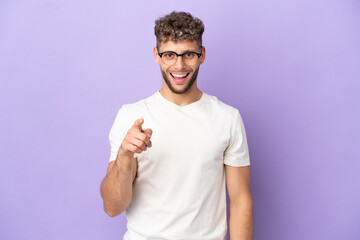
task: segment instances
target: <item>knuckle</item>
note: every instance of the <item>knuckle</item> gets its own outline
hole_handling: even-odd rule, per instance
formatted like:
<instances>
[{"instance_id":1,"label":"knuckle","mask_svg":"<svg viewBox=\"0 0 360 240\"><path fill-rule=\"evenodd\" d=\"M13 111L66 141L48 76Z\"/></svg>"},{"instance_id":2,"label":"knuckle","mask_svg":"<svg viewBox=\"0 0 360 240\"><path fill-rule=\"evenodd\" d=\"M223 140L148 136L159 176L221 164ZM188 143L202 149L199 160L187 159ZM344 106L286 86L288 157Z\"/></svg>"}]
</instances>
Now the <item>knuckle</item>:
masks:
<instances>
[{"instance_id":1,"label":"knuckle","mask_svg":"<svg viewBox=\"0 0 360 240\"><path fill-rule=\"evenodd\" d=\"M147 136L145 134L141 134L141 137L140 138L143 142L147 140Z\"/></svg>"},{"instance_id":2,"label":"knuckle","mask_svg":"<svg viewBox=\"0 0 360 240\"><path fill-rule=\"evenodd\" d=\"M128 131L133 134L137 132L137 130L133 128L130 128Z\"/></svg>"},{"instance_id":3,"label":"knuckle","mask_svg":"<svg viewBox=\"0 0 360 240\"><path fill-rule=\"evenodd\" d=\"M130 147L130 148L132 152L136 152L137 151L137 147L133 145Z\"/></svg>"}]
</instances>

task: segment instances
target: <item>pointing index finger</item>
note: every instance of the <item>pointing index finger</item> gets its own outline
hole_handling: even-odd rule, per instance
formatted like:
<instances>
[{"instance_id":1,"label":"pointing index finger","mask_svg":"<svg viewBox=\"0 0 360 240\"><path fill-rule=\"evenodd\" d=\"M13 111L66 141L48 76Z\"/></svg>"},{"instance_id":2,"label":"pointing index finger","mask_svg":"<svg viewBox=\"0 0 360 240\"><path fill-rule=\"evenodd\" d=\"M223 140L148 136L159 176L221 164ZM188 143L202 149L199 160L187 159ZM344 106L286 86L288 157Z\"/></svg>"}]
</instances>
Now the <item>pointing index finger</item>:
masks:
<instances>
[{"instance_id":1,"label":"pointing index finger","mask_svg":"<svg viewBox=\"0 0 360 240\"><path fill-rule=\"evenodd\" d=\"M134 122L134 123L132 127L139 130L139 131L143 132L141 124L142 125L144 121L144 119L142 118L138 119Z\"/></svg>"}]
</instances>

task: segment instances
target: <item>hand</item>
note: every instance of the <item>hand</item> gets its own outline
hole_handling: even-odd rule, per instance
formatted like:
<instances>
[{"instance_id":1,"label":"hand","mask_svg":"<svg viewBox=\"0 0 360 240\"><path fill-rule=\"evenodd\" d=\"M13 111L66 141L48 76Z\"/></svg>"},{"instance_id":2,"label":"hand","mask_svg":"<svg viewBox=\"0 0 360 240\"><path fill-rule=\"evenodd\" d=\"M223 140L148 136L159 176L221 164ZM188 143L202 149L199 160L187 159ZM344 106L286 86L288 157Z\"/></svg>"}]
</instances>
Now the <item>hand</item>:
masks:
<instances>
[{"instance_id":1,"label":"hand","mask_svg":"<svg viewBox=\"0 0 360 240\"><path fill-rule=\"evenodd\" d=\"M152 146L151 140L152 130L150 129L143 130L141 125L142 125L144 121L143 118L140 118L135 121L133 125L128 131L119 149L120 152L124 155L133 157L135 152L136 153L140 154L142 152L147 150L147 148Z\"/></svg>"}]
</instances>

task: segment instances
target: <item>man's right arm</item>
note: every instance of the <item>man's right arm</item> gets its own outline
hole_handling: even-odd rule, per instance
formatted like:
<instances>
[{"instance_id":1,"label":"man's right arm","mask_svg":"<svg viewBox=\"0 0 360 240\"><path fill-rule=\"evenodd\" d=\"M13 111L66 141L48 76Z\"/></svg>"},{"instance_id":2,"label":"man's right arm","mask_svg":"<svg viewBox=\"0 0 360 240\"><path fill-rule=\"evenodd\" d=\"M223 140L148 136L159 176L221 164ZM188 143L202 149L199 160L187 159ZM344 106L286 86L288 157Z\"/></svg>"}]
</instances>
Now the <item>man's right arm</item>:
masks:
<instances>
[{"instance_id":1,"label":"man's right arm","mask_svg":"<svg viewBox=\"0 0 360 240\"><path fill-rule=\"evenodd\" d=\"M114 217L121 214L127 207L130 203L132 199L132 188L133 182L136 176L137 168L137 159L130 156L124 156L119 153L116 160L110 162L108 166L107 173L101 184L100 192L103 199L104 209L107 214L111 217ZM132 164L130 159L133 158Z\"/></svg>"},{"instance_id":2,"label":"man's right arm","mask_svg":"<svg viewBox=\"0 0 360 240\"><path fill-rule=\"evenodd\" d=\"M101 196L103 199L104 210L109 216L114 217L121 214L129 205L132 199L132 190L133 184L137 171L137 159L133 157L135 153L141 154L140 153L147 150L147 148L152 146L150 139L153 130L149 129L143 130L141 126L144 122L143 119L138 119L128 131L124 139L119 148L116 160L109 163L106 176L101 183L100 190Z\"/></svg>"}]
</instances>

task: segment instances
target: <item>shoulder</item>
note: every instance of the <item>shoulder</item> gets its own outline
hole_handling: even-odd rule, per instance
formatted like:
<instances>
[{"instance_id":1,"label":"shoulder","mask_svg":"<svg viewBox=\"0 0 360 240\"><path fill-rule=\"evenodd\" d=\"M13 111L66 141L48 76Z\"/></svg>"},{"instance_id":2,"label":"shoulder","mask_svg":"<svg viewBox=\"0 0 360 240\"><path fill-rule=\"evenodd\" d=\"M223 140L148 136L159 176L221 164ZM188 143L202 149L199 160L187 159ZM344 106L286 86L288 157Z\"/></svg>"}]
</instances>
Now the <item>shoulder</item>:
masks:
<instances>
[{"instance_id":1,"label":"shoulder","mask_svg":"<svg viewBox=\"0 0 360 240\"><path fill-rule=\"evenodd\" d=\"M221 114L225 117L227 117L231 119L236 119L239 114L240 116L239 110L235 107L221 100L217 97L213 95L207 94L208 103L210 104L213 109Z\"/></svg>"},{"instance_id":2,"label":"shoulder","mask_svg":"<svg viewBox=\"0 0 360 240\"><path fill-rule=\"evenodd\" d=\"M134 122L137 119L142 118L146 118L148 115L148 111L151 106L155 104L154 94L150 96L145 98L137 101L124 104L120 107L118 115L118 118L122 119L127 122L127 123L130 127Z\"/></svg>"},{"instance_id":3,"label":"shoulder","mask_svg":"<svg viewBox=\"0 0 360 240\"><path fill-rule=\"evenodd\" d=\"M154 102L154 95L152 95L148 97L137 101L135 102L124 104L122 106L123 110L124 108L126 112L131 113L143 112L146 107L147 109L147 106L152 105Z\"/></svg>"}]
</instances>

